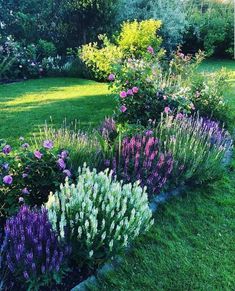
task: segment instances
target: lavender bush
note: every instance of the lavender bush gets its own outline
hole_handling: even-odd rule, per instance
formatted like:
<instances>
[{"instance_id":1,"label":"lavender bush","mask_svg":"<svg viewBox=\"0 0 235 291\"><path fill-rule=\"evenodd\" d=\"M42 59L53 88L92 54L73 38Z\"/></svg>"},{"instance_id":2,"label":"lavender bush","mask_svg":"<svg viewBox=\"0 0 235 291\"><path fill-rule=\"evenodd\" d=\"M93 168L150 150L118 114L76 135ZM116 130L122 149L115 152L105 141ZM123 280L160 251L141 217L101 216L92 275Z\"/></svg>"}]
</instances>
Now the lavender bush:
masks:
<instances>
[{"instance_id":1,"label":"lavender bush","mask_svg":"<svg viewBox=\"0 0 235 291\"><path fill-rule=\"evenodd\" d=\"M162 116L160 123L156 126L155 133L163 142L160 148L164 151L170 151L174 158L174 165L172 175L172 177L175 183L184 183L188 181L200 183L206 180L214 178L221 173L221 163L227 150L232 146L232 141L228 132L216 122L200 117L197 115L188 117L179 112L175 117L168 114Z\"/></svg>"},{"instance_id":2,"label":"lavender bush","mask_svg":"<svg viewBox=\"0 0 235 291\"><path fill-rule=\"evenodd\" d=\"M38 290L40 287L45 286L49 287L54 283L60 283L65 271L63 264L65 259L69 252L69 248L68 247L64 249L58 242L56 233L52 230L52 226L48 219L47 212L45 209L39 210L30 210L30 208L23 205L17 215L8 219L5 226L5 232L6 238L2 256L3 262L3 266L9 271L8 281L16 287L18 285L28 290Z\"/></svg>"},{"instance_id":3,"label":"lavender bush","mask_svg":"<svg viewBox=\"0 0 235 291\"><path fill-rule=\"evenodd\" d=\"M135 182L136 180L140 180L141 186L147 186L147 191L151 194L158 194L165 184L166 184L167 180L171 173L173 168L173 158L170 152L168 152L165 154L159 150L159 141L156 137L152 136L153 132L148 130L144 135L138 135L131 137L125 137L122 142L120 150L116 155L112 162L106 161L107 165L109 165L117 176L127 182Z\"/></svg>"}]
</instances>

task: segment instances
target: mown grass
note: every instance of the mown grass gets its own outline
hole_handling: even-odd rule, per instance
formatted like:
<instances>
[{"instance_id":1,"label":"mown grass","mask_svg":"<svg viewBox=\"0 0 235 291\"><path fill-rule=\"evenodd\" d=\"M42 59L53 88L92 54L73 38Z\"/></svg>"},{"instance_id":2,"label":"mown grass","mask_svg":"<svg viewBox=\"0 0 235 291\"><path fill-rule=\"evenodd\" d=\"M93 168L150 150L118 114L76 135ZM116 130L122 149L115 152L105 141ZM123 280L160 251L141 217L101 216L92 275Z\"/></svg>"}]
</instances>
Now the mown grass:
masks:
<instances>
[{"instance_id":1,"label":"mown grass","mask_svg":"<svg viewBox=\"0 0 235 291\"><path fill-rule=\"evenodd\" d=\"M0 138L5 139L14 144L20 136L31 137L33 132L38 132L38 126L42 125L52 117L55 126L59 126L65 118L69 121L78 120L82 128L91 126L95 126L106 116L112 114L114 103L106 84L99 83L91 81L73 78L48 78L4 85L0 85Z\"/></svg>"},{"instance_id":2,"label":"mown grass","mask_svg":"<svg viewBox=\"0 0 235 291\"><path fill-rule=\"evenodd\" d=\"M149 232L138 239L120 267L100 279L98 287L88 288L94 290L214 290L233 290L235 285L235 246L234 242L235 226L235 162L233 161L228 174L221 179L207 186L189 191L181 197L175 198L160 208L155 217L155 224ZM69 120L79 119L82 127L94 126L106 115L111 114L114 106L114 102L108 92L106 85L84 80L65 78L50 78L0 86L0 138L5 138L14 143L19 136L29 136L52 115L55 126L59 126L65 117ZM233 118L235 122L235 69L234 62L220 62L218 66L214 61L204 62L200 69L210 72L224 66L228 68L230 72L229 81L233 87L227 91L226 96L233 112Z\"/></svg>"}]
</instances>

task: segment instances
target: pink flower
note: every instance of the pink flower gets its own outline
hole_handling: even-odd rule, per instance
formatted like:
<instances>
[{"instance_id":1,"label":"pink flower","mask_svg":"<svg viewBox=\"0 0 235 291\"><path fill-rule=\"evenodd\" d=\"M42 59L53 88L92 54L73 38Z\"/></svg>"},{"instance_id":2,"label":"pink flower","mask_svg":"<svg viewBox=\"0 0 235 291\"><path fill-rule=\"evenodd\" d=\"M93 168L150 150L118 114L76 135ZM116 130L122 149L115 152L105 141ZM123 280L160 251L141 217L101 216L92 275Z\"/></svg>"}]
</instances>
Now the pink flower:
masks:
<instances>
[{"instance_id":1,"label":"pink flower","mask_svg":"<svg viewBox=\"0 0 235 291\"><path fill-rule=\"evenodd\" d=\"M52 149L53 147L53 142L50 140L45 140L43 143L43 147L47 149Z\"/></svg>"},{"instance_id":2,"label":"pink flower","mask_svg":"<svg viewBox=\"0 0 235 291\"><path fill-rule=\"evenodd\" d=\"M138 93L139 89L138 87L133 87L132 90L134 94Z\"/></svg>"},{"instance_id":3,"label":"pink flower","mask_svg":"<svg viewBox=\"0 0 235 291\"><path fill-rule=\"evenodd\" d=\"M41 159L43 155L40 151L36 150L35 152L34 150L34 155L37 159Z\"/></svg>"},{"instance_id":4,"label":"pink flower","mask_svg":"<svg viewBox=\"0 0 235 291\"><path fill-rule=\"evenodd\" d=\"M120 108L120 111L124 113L127 109L128 108L124 105L123 104Z\"/></svg>"},{"instance_id":5,"label":"pink flower","mask_svg":"<svg viewBox=\"0 0 235 291\"><path fill-rule=\"evenodd\" d=\"M11 175L8 175L3 178L3 182L8 185L11 185L13 181L13 179Z\"/></svg>"},{"instance_id":6,"label":"pink flower","mask_svg":"<svg viewBox=\"0 0 235 291\"><path fill-rule=\"evenodd\" d=\"M115 79L115 75L114 74L110 74L108 77L109 82L110 81L114 81Z\"/></svg>"},{"instance_id":7,"label":"pink flower","mask_svg":"<svg viewBox=\"0 0 235 291\"><path fill-rule=\"evenodd\" d=\"M167 107L164 108L164 111L167 115L171 110L169 109L171 108L167 106Z\"/></svg>"},{"instance_id":8,"label":"pink flower","mask_svg":"<svg viewBox=\"0 0 235 291\"><path fill-rule=\"evenodd\" d=\"M132 89L128 89L127 91L127 95L133 95L133 93Z\"/></svg>"},{"instance_id":9,"label":"pink flower","mask_svg":"<svg viewBox=\"0 0 235 291\"><path fill-rule=\"evenodd\" d=\"M167 98L167 96L165 95L163 95L163 99L166 100Z\"/></svg>"},{"instance_id":10,"label":"pink flower","mask_svg":"<svg viewBox=\"0 0 235 291\"><path fill-rule=\"evenodd\" d=\"M185 116L181 113L178 113L176 116L176 119L181 119Z\"/></svg>"},{"instance_id":11,"label":"pink flower","mask_svg":"<svg viewBox=\"0 0 235 291\"><path fill-rule=\"evenodd\" d=\"M127 93L125 91L121 91L120 93L120 97L123 98L127 97Z\"/></svg>"},{"instance_id":12,"label":"pink flower","mask_svg":"<svg viewBox=\"0 0 235 291\"><path fill-rule=\"evenodd\" d=\"M150 54L154 54L154 50L152 46L149 46L147 49L147 50Z\"/></svg>"}]
</instances>

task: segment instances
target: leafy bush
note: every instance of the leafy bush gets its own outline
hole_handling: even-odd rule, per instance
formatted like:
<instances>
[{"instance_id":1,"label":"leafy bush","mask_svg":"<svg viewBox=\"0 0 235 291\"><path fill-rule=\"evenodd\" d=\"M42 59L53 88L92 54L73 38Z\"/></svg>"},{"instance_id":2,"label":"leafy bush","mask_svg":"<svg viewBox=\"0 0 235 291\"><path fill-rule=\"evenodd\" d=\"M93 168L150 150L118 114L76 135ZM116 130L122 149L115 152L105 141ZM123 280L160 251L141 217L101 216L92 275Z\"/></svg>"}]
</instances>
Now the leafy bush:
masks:
<instances>
[{"instance_id":1,"label":"leafy bush","mask_svg":"<svg viewBox=\"0 0 235 291\"><path fill-rule=\"evenodd\" d=\"M204 56L200 52L193 57L187 56L178 51L171 60L169 66L166 68L159 62L155 55L148 51L147 57L140 59L128 59L124 64L115 66L113 72L115 79L111 84L114 92L119 94L118 101L118 107L116 113L117 119L121 122L140 123L146 126L149 120L159 120L162 112L172 110L179 110L185 113L191 113L196 109L191 96L191 81L194 77L195 69Z\"/></svg>"},{"instance_id":2,"label":"leafy bush","mask_svg":"<svg viewBox=\"0 0 235 291\"><path fill-rule=\"evenodd\" d=\"M10 145L5 144L2 148L2 153L0 153L0 187L1 215L6 216L14 213L18 207L18 203L19 199L24 199L27 204L32 205L42 205L47 199L50 191L53 191L59 187L60 183L64 181L66 176L72 176L66 164L68 159L68 152L64 151L59 152L59 156L52 151L53 144L50 140L45 140L42 147L36 150L30 150L29 144L24 142L18 151L13 152Z\"/></svg>"},{"instance_id":3,"label":"leafy bush","mask_svg":"<svg viewBox=\"0 0 235 291\"><path fill-rule=\"evenodd\" d=\"M98 173L95 169L91 170L84 165L83 169L79 169L78 181L76 185L69 185L68 181L61 187L60 191L50 195L48 203L46 205L49 217L54 229L58 231L61 239L72 245L72 258L79 264L96 265L113 256L123 249L129 243L138 236L140 232L147 230L152 222L151 217L151 212L148 206L148 199L145 189L142 189L137 182L133 185L129 184L125 185L113 178L112 172L107 171Z\"/></svg>"},{"instance_id":4,"label":"leafy bush","mask_svg":"<svg viewBox=\"0 0 235 291\"><path fill-rule=\"evenodd\" d=\"M143 187L146 186L147 190L150 195L154 195L158 194L165 184L172 171L173 167L173 156L169 153L163 154L165 153L160 152L159 145L159 140L152 136L153 131L147 131L145 135L139 135L131 137L127 137L123 139L121 144L120 149L116 154L112 161L105 161L113 170L118 177L126 182L131 182L140 181L140 185Z\"/></svg>"},{"instance_id":5,"label":"leafy bush","mask_svg":"<svg viewBox=\"0 0 235 291\"><path fill-rule=\"evenodd\" d=\"M117 16L118 22L137 19L137 20L152 19L156 19L161 21L162 25L159 31L159 35L162 36L163 43L163 47L169 52L173 51L176 47L182 43L183 35L187 28L187 17L189 9L187 5L187 1L182 1L179 6L179 2L176 0L166 1L158 0L120 0L119 10Z\"/></svg>"},{"instance_id":6,"label":"leafy bush","mask_svg":"<svg viewBox=\"0 0 235 291\"><path fill-rule=\"evenodd\" d=\"M176 182L176 184L189 182L194 183L201 183L207 180L217 177L221 172L221 164L224 157L225 153L231 145L231 138L227 131L219 127L219 123L202 118L198 116L188 117L179 113L174 117L171 115L162 116L160 123L156 126L155 134L162 142L160 146L162 151L168 151L172 153L174 160L171 182Z\"/></svg>"},{"instance_id":7,"label":"leafy bush","mask_svg":"<svg viewBox=\"0 0 235 291\"><path fill-rule=\"evenodd\" d=\"M223 97L224 93L228 87L228 83L226 81L227 77L227 73L224 69L217 72L210 74L206 77L201 74L195 74L192 80L192 84L191 89L192 99L195 106L200 113L200 115L204 116L218 120L223 123L226 123L230 117L230 113L228 105L225 101Z\"/></svg>"},{"instance_id":8,"label":"leafy bush","mask_svg":"<svg viewBox=\"0 0 235 291\"><path fill-rule=\"evenodd\" d=\"M157 20L150 19L138 22L137 20L130 22L129 21L125 22L121 25L121 29L120 33L117 37L117 44L123 53L125 58L129 57L133 57L138 58L146 54L147 49L150 45L156 53L159 53L162 40L158 35L158 32L161 26L161 21Z\"/></svg>"},{"instance_id":9,"label":"leafy bush","mask_svg":"<svg viewBox=\"0 0 235 291\"><path fill-rule=\"evenodd\" d=\"M92 43L82 46L82 48L78 50L78 55L92 72L95 78L102 80L106 80L108 76L112 70L112 66L118 62L121 62L131 56L134 57L138 57L146 55L148 49L156 53L159 58L164 54L164 51L160 49L161 42L161 38L156 34L161 25L161 22L156 20L147 20L139 22L135 21L131 22L125 22L122 24L120 33L116 36L116 40L113 44L106 36L100 36L100 38L103 42L102 46L103 47L99 48L97 43Z\"/></svg>"},{"instance_id":10,"label":"leafy bush","mask_svg":"<svg viewBox=\"0 0 235 291\"><path fill-rule=\"evenodd\" d=\"M91 43L83 45L78 51L78 56L85 64L90 71L91 71L93 78L100 80L105 80L112 69L112 65L118 60L122 59L123 55L123 54L119 47L114 44L111 43L106 36L99 37L103 42L103 44L101 48L99 48L97 43Z\"/></svg>"},{"instance_id":11,"label":"leafy bush","mask_svg":"<svg viewBox=\"0 0 235 291\"><path fill-rule=\"evenodd\" d=\"M198 4L194 5L188 18L189 24L187 31L184 36L184 50L195 53L194 52L199 49L204 50L207 56L226 57L233 57L234 53L234 49L233 45L234 41L233 25L233 21L234 8L233 1L219 1L212 0L208 1L199 1L199 6Z\"/></svg>"},{"instance_id":12,"label":"leafy bush","mask_svg":"<svg viewBox=\"0 0 235 291\"><path fill-rule=\"evenodd\" d=\"M46 209L38 210L30 210L27 206L22 206L19 212L16 216L9 218L6 223L5 230L5 245L2 254L3 265L9 272L7 280L10 284L9 287L18 286L26 288L28 290L39 290L39 287L51 286L54 283L60 283L65 270L64 266L66 257L69 252L69 248L65 249L58 242L56 233L52 229L51 223L49 222Z\"/></svg>"}]
</instances>

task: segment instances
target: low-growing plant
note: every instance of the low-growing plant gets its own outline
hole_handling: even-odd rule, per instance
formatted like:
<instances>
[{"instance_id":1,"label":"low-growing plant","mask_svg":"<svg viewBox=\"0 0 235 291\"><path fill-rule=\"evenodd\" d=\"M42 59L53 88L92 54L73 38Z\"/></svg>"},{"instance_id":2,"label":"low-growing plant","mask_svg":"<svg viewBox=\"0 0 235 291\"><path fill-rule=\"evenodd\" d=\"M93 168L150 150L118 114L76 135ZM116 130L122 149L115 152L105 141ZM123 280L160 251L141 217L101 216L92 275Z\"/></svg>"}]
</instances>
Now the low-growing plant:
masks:
<instances>
[{"instance_id":1,"label":"low-growing plant","mask_svg":"<svg viewBox=\"0 0 235 291\"><path fill-rule=\"evenodd\" d=\"M5 226L5 239L4 246L1 257L4 266L8 271L8 277L6 281L10 284L9 287L17 288L18 286L26 288L28 290L39 290L40 287L48 287L60 283L63 276L66 270L65 265L66 256L70 253L70 248L64 248L58 241L56 233L53 230L48 218L46 209L38 210L31 210L26 206L22 206L17 215L8 219Z\"/></svg>"},{"instance_id":2,"label":"low-growing plant","mask_svg":"<svg viewBox=\"0 0 235 291\"><path fill-rule=\"evenodd\" d=\"M49 200L46 205L47 211L54 230L58 231L61 240L71 244L72 248L72 257L78 265L84 264L91 266L98 265L119 252L125 247L143 231L147 230L153 222L151 212L148 206L148 200L146 190L141 188L138 182L131 184L124 184L118 181L113 177L113 173L107 170L97 173L96 169L90 170L85 164L84 167L79 169L77 185L70 185L67 180L64 185L61 185L60 191L50 195Z\"/></svg>"},{"instance_id":3,"label":"low-growing plant","mask_svg":"<svg viewBox=\"0 0 235 291\"><path fill-rule=\"evenodd\" d=\"M69 153L69 163L71 168L75 171L86 162L88 166L93 167L98 167L99 163L101 148L100 143L95 132L94 131L88 132L90 131L84 132L79 129L79 125L76 121L69 124L65 120L60 128L58 129L49 124L45 124L45 125L40 131L39 137L35 137L34 142L37 148L45 140L49 140L53 141L53 145L55 150L60 151L67 150Z\"/></svg>"},{"instance_id":4,"label":"low-growing plant","mask_svg":"<svg viewBox=\"0 0 235 291\"><path fill-rule=\"evenodd\" d=\"M68 152L65 150L57 152L53 152L53 142L50 140L44 140L40 148L35 150L31 148L29 144L22 140L20 148L14 152L10 145L4 144L2 146L2 151L0 154L0 200L1 204L0 213L3 217L13 214L17 210L19 203L18 204L19 199L23 199L28 204L32 206L37 205L39 206L46 202L50 191L54 191L59 187L60 183L64 181L66 176L71 176L71 174L68 163Z\"/></svg>"},{"instance_id":5,"label":"low-growing plant","mask_svg":"<svg viewBox=\"0 0 235 291\"><path fill-rule=\"evenodd\" d=\"M171 183L181 184L182 183L201 183L205 181L216 177L221 174L222 166L222 161L226 152L230 147L232 143L231 138L227 131L219 126L219 123L200 117L198 115L189 117L185 116L181 113L178 113L175 117L168 114L164 116L162 114L162 118L155 130L155 135L159 137L162 142L161 147L162 151L169 151L173 154L174 162L171 179Z\"/></svg>"}]
</instances>

